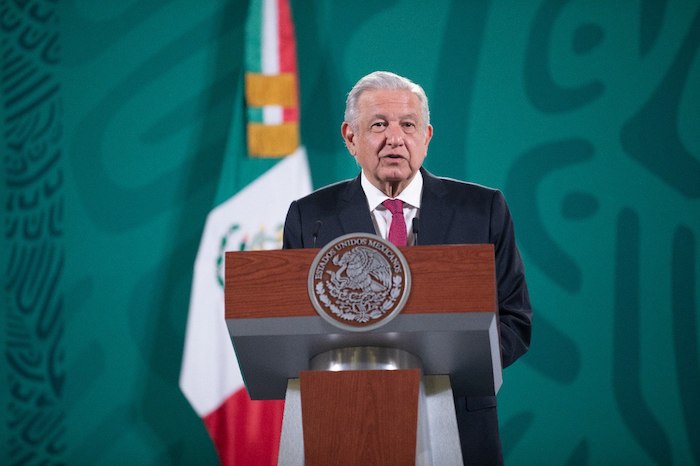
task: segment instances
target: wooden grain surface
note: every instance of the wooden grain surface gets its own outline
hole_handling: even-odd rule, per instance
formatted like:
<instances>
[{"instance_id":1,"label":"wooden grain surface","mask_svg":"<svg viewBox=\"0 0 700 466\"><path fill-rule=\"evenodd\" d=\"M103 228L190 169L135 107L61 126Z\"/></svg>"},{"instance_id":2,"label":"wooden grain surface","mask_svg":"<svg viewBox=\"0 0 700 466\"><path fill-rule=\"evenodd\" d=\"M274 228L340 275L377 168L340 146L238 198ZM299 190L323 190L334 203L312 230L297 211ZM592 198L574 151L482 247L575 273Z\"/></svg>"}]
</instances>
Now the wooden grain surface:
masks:
<instances>
[{"instance_id":1,"label":"wooden grain surface","mask_svg":"<svg viewBox=\"0 0 700 466\"><path fill-rule=\"evenodd\" d=\"M414 370L380 370L332 372L328 371L305 371L300 374L305 461L307 466L352 466L381 465L385 466L414 465L416 457L416 441L420 371Z\"/></svg>"},{"instance_id":2,"label":"wooden grain surface","mask_svg":"<svg viewBox=\"0 0 700 466\"><path fill-rule=\"evenodd\" d=\"M496 312L496 299L494 254L492 245L479 245L416 246L400 248L408 263L412 278L411 293L402 313L410 314L442 312ZM226 252L225 300L226 318L247 318L313 316L317 315L308 296L308 273L318 249Z\"/></svg>"}]
</instances>

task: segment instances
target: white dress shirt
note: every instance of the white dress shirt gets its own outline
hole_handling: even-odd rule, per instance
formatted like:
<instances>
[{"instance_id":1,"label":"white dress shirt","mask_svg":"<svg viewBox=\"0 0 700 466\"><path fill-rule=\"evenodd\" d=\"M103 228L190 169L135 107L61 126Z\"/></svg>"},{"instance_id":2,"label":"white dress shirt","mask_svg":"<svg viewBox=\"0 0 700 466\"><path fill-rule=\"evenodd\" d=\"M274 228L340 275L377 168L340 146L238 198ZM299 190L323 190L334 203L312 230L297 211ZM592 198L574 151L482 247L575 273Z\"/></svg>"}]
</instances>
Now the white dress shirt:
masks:
<instances>
[{"instance_id":1,"label":"white dress shirt","mask_svg":"<svg viewBox=\"0 0 700 466\"><path fill-rule=\"evenodd\" d=\"M390 198L371 183L363 172L361 174L361 185L366 196L376 234L387 240L392 217L391 212L382 205L383 201ZM417 217L419 212L420 206L423 183L423 179L419 170L413 179L405 189L401 192L397 198L403 201L403 212L407 228L407 244L411 245L415 244L415 240L412 228L413 219Z\"/></svg>"}]
</instances>

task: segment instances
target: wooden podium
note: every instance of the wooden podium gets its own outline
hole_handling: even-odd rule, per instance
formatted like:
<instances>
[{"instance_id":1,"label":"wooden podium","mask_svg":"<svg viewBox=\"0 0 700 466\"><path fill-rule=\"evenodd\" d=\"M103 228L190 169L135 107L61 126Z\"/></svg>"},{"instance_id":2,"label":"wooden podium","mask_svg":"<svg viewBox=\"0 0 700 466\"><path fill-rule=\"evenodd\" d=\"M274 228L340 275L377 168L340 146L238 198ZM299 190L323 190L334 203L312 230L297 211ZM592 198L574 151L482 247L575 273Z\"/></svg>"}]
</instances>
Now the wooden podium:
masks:
<instances>
[{"instance_id":1,"label":"wooden podium","mask_svg":"<svg viewBox=\"0 0 700 466\"><path fill-rule=\"evenodd\" d=\"M286 399L279 464L331 465L374 464L461 464L461 457L452 396L495 395L502 384L499 342L494 254L492 244L400 247L411 271L411 291L402 313L383 326L366 332L345 331L328 323L317 314L308 296L308 273L318 249L226 252L225 300L226 320L246 387L252 399Z\"/></svg>"}]
</instances>

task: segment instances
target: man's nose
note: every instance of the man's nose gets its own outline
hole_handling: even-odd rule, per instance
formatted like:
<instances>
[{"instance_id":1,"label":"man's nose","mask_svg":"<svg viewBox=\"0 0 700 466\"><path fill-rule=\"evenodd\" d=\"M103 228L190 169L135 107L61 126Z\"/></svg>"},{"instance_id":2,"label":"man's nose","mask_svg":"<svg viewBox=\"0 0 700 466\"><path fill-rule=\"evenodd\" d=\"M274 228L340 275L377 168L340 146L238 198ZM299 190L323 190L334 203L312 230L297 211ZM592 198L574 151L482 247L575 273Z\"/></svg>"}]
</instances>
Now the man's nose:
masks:
<instances>
[{"instance_id":1,"label":"man's nose","mask_svg":"<svg viewBox=\"0 0 700 466\"><path fill-rule=\"evenodd\" d=\"M398 146L403 145L403 132L399 125L389 124L385 132L387 140L387 144L394 146Z\"/></svg>"}]
</instances>

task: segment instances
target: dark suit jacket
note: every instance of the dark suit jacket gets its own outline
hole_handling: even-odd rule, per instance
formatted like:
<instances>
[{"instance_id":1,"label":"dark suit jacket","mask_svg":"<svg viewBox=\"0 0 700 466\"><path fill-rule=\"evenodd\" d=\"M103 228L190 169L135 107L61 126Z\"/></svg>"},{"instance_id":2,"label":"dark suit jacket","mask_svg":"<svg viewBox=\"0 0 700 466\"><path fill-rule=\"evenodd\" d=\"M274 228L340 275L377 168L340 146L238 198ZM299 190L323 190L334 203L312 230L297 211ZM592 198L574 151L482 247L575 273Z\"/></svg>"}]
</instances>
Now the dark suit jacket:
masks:
<instances>
[{"instance_id":1,"label":"dark suit jacket","mask_svg":"<svg viewBox=\"0 0 700 466\"><path fill-rule=\"evenodd\" d=\"M494 244L496 265L500 328L500 339L503 368L509 365L528 350L531 331L531 309L522 261L516 245L513 226L507 205L500 191L474 184L436 177L421 168L424 181L419 218L419 244L468 244L487 243ZM331 185L291 203L284 226L283 247L288 248L322 247L340 235L358 232L375 233L367 202L359 177ZM457 416L465 464L498 464L502 461L497 419L495 397L470 397L456 400Z\"/></svg>"}]
</instances>

